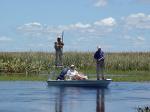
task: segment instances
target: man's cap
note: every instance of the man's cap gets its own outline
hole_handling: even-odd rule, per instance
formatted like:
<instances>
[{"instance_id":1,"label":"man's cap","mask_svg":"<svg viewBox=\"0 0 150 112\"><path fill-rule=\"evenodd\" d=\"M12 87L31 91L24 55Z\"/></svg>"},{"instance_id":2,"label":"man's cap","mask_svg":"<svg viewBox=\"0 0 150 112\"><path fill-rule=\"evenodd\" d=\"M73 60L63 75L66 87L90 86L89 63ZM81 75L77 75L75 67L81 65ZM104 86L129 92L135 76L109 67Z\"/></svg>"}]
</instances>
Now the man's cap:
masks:
<instances>
[{"instance_id":1,"label":"man's cap","mask_svg":"<svg viewBox=\"0 0 150 112\"><path fill-rule=\"evenodd\" d=\"M57 39L61 39L61 37L57 37Z\"/></svg>"},{"instance_id":2,"label":"man's cap","mask_svg":"<svg viewBox=\"0 0 150 112\"><path fill-rule=\"evenodd\" d=\"M100 49L102 47L99 45L98 44L97 49Z\"/></svg>"},{"instance_id":3,"label":"man's cap","mask_svg":"<svg viewBox=\"0 0 150 112\"><path fill-rule=\"evenodd\" d=\"M59 36L58 34L57 38L61 38L60 34Z\"/></svg>"},{"instance_id":4,"label":"man's cap","mask_svg":"<svg viewBox=\"0 0 150 112\"><path fill-rule=\"evenodd\" d=\"M75 67L73 64L70 66L71 68Z\"/></svg>"}]
</instances>

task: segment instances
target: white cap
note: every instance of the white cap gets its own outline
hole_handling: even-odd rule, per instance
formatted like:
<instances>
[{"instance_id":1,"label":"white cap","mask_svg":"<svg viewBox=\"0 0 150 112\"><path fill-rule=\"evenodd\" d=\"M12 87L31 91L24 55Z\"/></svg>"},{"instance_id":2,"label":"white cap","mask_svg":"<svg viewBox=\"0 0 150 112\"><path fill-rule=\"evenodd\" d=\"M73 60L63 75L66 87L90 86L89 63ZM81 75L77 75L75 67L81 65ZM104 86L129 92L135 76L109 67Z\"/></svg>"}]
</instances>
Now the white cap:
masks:
<instances>
[{"instance_id":1,"label":"white cap","mask_svg":"<svg viewBox=\"0 0 150 112\"><path fill-rule=\"evenodd\" d=\"M75 67L73 64L69 67Z\"/></svg>"},{"instance_id":2,"label":"white cap","mask_svg":"<svg viewBox=\"0 0 150 112\"><path fill-rule=\"evenodd\" d=\"M57 38L61 38L62 37L58 35Z\"/></svg>"},{"instance_id":3,"label":"white cap","mask_svg":"<svg viewBox=\"0 0 150 112\"><path fill-rule=\"evenodd\" d=\"M100 49L102 47L99 45L98 44L97 49Z\"/></svg>"}]
</instances>

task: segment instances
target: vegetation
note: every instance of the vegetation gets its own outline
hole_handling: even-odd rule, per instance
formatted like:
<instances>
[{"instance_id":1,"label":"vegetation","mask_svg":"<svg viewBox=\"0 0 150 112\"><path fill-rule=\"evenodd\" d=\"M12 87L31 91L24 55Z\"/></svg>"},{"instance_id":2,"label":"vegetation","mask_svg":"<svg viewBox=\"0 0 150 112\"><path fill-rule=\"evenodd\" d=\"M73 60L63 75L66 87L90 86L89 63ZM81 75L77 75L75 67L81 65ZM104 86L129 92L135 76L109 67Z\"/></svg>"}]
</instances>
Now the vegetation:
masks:
<instances>
[{"instance_id":1,"label":"vegetation","mask_svg":"<svg viewBox=\"0 0 150 112\"><path fill-rule=\"evenodd\" d=\"M144 106L146 107L139 107L137 108L137 112L150 112L150 107L148 106Z\"/></svg>"},{"instance_id":2,"label":"vegetation","mask_svg":"<svg viewBox=\"0 0 150 112\"><path fill-rule=\"evenodd\" d=\"M45 73L43 74L48 74L54 71L54 65L55 55L54 53L36 52L0 52L0 74L26 74L26 75L33 74L40 74ZM147 80L150 80L150 72L149 74L150 68L150 52L123 52L121 53L106 53L105 56L105 74L118 74L117 77L113 77L113 79L117 81L121 80L131 80L135 79L135 75L140 77L136 80L140 80L144 81L143 76L146 76ZM91 52L65 52L63 58L63 62L65 66L69 66L72 64L76 65L77 69L82 72L86 74L95 74L95 61L93 58L93 53ZM122 78L118 76L121 75L124 74L128 75L128 77L124 77ZM112 76L107 76L111 78L112 78Z\"/></svg>"},{"instance_id":3,"label":"vegetation","mask_svg":"<svg viewBox=\"0 0 150 112\"><path fill-rule=\"evenodd\" d=\"M2 74L4 75L0 75L0 81L6 81L4 80L11 81L19 81L17 80L24 81L30 81L28 80L33 81L46 81L48 77L46 76L48 75L30 75L26 76L25 74Z\"/></svg>"}]
</instances>

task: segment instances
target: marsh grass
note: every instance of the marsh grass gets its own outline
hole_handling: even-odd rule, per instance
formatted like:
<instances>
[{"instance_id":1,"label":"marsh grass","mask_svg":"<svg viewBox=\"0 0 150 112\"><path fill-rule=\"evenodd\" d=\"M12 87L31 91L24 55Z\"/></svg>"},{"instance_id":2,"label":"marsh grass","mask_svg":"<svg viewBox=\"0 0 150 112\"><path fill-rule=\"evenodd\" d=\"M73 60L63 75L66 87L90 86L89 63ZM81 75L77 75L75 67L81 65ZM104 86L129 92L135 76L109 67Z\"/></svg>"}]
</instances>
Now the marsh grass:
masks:
<instances>
[{"instance_id":1,"label":"marsh grass","mask_svg":"<svg viewBox=\"0 0 150 112\"><path fill-rule=\"evenodd\" d=\"M150 81L150 76L149 72L141 71L138 72L134 71L127 71L129 72L125 71L127 72L115 72L113 73L112 71L112 74L105 73L105 78L111 78L113 81L118 82L137 82ZM13 80L11 81L22 80L37 81L45 81L50 78L51 79L56 79L57 75L58 77L59 71L57 71L54 73L51 72L50 74L28 74L30 75L22 74L17 74L13 73L9 74L5 73L7 74L2 74L0 75L0 79L1 81L8 80L6 81ZM91 79L96 79L96 75L94 74L87 74L88 78ZM111 75L113 74L115 73L115 75Z\"/></svg>"},{"instance_id":2,"label":"marsh grass","mask_svg":"<svg viewBox=\"0 0 150 112\"><path fill-rule=\"evenodd\" d=\"M138 107L137 109L137 112L150 112L150 106L146 106L142 107Z\"/></svg>"},{"instance_id":3,"label":"marsh grass","mask_svg":"<svg viewBox=\"0 0 150 112\"><path fill-rule=\"evenodd\" d=\"M50 73L55 70L54 69L54 65L55 55L54 53L40 52L0 52L0 74L5 73L14 73L33 74L40 74L44 72L46 73ZM148 72L150 71L150 52L122 52L120 53L105 53L105 74L119 74L118 71L121 74L127 74L132 76L132 74L137 74L139 73L143 75L148 74L150 75ZM94 74L96 73L95 66L95 61L93 58L93 52L65 52L63 56L63 62L65 66L69 66L72 64L76 65L77 70L82 72L85 74ZM143 71L143 73L139 72ZM134 71L135 73L131 72ZM61 70L56 70L59 71ZM141 79L142 81L142 76Z\"/></svg>"},{"instance_id":4,"label":"marsh grass","mask_svg":"<svg viewBox=\"0 0 150 112\"><path fill-rule=\"evenodd\" d=\"M46 81L48 79L48 75L42 75L44 76L40 75L30 75L26 76L25 74L6 74L8 75L4 74L2 75L0 75L0 81Z\"/></svg>"}]
</instances>

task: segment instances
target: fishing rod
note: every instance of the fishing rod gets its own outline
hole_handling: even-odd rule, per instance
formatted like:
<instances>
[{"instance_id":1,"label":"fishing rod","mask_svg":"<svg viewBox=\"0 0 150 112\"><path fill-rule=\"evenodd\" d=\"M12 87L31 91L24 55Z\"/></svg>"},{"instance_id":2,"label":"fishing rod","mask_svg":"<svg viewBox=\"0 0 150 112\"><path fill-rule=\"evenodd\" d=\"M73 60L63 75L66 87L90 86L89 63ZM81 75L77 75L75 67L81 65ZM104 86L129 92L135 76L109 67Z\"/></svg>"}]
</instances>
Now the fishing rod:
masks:
<instances>
[{"instance_id":1,"label":"fishing rod","mask_svg":"<svg viewBox=\"0 0 150 112\"><path fill-rule=\"evenodd\" d=\"M61 34L62 38L62 42L63 42L64 32L63 30L62 32L62 36Z\"/></svg>"}]
</instances>

